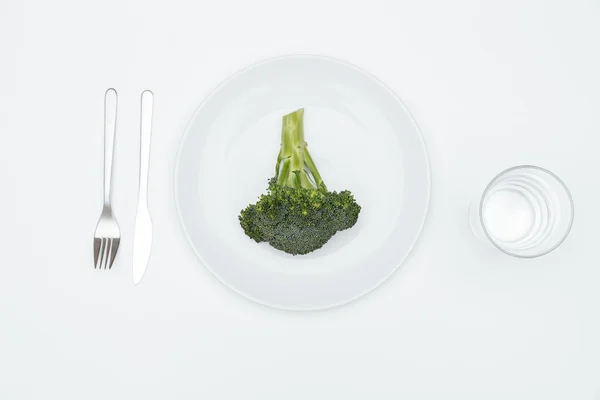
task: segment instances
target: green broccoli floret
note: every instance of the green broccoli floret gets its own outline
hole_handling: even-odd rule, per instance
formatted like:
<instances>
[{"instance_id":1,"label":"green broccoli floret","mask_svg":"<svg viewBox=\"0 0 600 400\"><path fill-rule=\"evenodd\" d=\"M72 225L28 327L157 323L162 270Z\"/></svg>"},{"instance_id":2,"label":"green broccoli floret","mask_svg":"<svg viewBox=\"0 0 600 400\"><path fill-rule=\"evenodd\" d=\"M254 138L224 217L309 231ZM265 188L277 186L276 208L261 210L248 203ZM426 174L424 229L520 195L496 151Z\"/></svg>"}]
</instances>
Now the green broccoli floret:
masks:
<instances>
[{"instance_id":1,"label":"green broccoli floret","mask_svg":"<svg viewBox=\"0 0 600 400\"><path fill-rule=\"evenodd\" d=\"M268 192L260 197L258 202L242 210L239 217L240 223L246 234L257 242L267 242L275 248L294 255L306 254L322 247L336 232L350 228L356 223L361 209L349 191L335 192L328 191L307 148L304 138L303 118L304 110L301 109L283 117L281 148L277 159L275 177L269 180Z\"/></svg>"}]
</instances>

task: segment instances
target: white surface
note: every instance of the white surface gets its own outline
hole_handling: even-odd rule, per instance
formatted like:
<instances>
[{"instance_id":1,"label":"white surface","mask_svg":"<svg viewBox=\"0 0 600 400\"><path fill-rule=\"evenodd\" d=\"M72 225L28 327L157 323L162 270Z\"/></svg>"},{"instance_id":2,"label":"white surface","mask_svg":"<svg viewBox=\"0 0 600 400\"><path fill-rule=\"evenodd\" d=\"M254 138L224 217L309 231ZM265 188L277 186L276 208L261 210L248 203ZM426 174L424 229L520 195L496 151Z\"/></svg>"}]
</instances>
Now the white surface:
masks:
<instances>
[{"instance_id":1,"label":"white surface","mask_svg":"<svg viewBox=\"0 0 600 400\"><path fill-rule=\"evenodd\" d=\"M0 241L3 251L0 272L0 398L5 399L325 399L592 400L600 398L600 256L598 251L600 139L600 6L597 1L370 1L368 8L330 1L211 2L210 10L200 1L14 2L0 1ZM270 56L301 52L328 54L351 62L377 75L403 98L425 136L432 167L432 202L423 234L406 263L379 289L348 306L317 313L288 313L254 304L228 290L199 265L177 222L172 188L176 150L184 128L198 103L221 81L245 65ZM468 231L467 205L474 193L505 167L525 163L541 165L557 173L572 190L577 214L571 236L553 253L535 260L516 260L483 245ZM116 140L114 202L123 235L122 247L110 273L92 268L92 235L102 204L102 108L104 91L113 85L120 93L119 128ZM155 123L149 201L155 224L155 246L145 278L136 288L131 283L132 232L136 206L140 91L148 87L155 91Z\"/></svg>"},{"instance_id":2,"label":"white surface","mask_svg":"<svg viewBox=\"0 0 600 400\"><path fill-rule=\"evenodd\" d=\"M187 238L203 263L226 285L241 294L262 304L289 310L320 310L349 302L373 290L394 272L413 248L422 229L429 201L430 185L429 163L422 137L414 121L398 97L380 82L354 66L330 58L310 56L277 57L249 67L225 82L198 108L186 129L176 162L175 193L178 210ZM304 107L305 140L329 190L351 190L362 208L357 223L349 230L337 234L319 251L303 256L290 256L263 243L259 245L244 234L238 219L239 212L266 191L267 180L273 176L281 137L282 116Z\"/></svg>"}]
</instances>

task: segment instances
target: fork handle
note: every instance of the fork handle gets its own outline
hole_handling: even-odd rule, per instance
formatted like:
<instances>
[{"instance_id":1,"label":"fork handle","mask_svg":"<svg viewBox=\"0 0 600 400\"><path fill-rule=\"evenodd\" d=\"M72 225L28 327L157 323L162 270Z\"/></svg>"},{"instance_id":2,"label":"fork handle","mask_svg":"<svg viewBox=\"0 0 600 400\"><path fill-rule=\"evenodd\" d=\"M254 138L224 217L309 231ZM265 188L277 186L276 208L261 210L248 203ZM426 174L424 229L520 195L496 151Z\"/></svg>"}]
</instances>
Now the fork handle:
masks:
<instances>
[{"instance_id":1,"label":"fork handle","mask_svg":"<svg viewBox=\"0 0 600 400\"><path fill-rule=\"evenodd\" d=\"M116 130L118 96L116 90L111 88L107 90L105 94L104 115L104 188L104 207L110 206L111 200L111 186L112 170L114 147L114 142Z\"/></svg>"},{"instance_id":2,"label":"fork handle","mask_svg":"<svg viewBox=\"0 0 600 400\"><path fill-rule=\"evenodd\" d=\"M147 203L148 181L151 144L154 95L150 90L145 90L141 96L140 146L140 162L139 197L139 201L142 205Z\"/></svg>"}]
</instances>

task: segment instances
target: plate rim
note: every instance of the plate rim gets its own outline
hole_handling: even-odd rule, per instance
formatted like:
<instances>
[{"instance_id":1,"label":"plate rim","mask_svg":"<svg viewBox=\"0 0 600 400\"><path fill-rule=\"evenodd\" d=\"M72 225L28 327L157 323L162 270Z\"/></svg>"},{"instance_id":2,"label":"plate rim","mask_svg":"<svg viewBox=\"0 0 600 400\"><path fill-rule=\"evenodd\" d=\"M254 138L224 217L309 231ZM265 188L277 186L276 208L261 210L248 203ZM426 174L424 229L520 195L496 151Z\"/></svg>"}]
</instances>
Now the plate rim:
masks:
<instances>
[{"instance_id":1,"label":"plate rim","mask_svg":"<svg viewBox=\"0 0 600 400\"><path fill-rule=\"evenodd\" d=\"M337 308L355 301L374 291L378 288L394 274L413 252L416 245L421 238L428 214L431 201L431 169L429 153L421 130L415 119L399 95L380 79L368 71L352 63L339 58L317 54L296 53L269 57L245 66L227 77L214 87L196 108L186 123L183 134L180 136L175 163L173 185L173 192L175 200L175 206L180 226L188 243L201 264L207 269L215 279L238 295L253 302L272 309L297 312L318 311ZM190 131L190 127L197 116L211 99L218 93L220 89L239 76L252 69L274 61L291 59L317 59L336 63L355 70L366 76L384 89L396 100L406 113L410 121L417 131L419 139L425 158L427 180L426 189L427 200L422 214L420 218L420 225L414 239L410 244L407 252L390 271L374 285L350 298L335 303L310 307L289 307L267 302L256 298L239 290L221 278L206 262L193 244L182 215L178 192L178 179L183 148Z\"/></svg>"}]
</instances>

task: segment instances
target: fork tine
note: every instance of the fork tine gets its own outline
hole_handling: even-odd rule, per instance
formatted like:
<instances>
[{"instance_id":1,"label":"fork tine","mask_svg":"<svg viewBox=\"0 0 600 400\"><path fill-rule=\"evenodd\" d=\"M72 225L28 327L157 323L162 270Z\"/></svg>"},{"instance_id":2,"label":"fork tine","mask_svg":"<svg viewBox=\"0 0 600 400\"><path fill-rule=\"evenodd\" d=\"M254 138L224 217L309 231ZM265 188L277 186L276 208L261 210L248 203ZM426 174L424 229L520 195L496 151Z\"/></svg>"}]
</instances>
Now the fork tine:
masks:
<instances>
[{"instance_id":1,"label":"fork tine","mask_svg":"<svg viewBox=\"0 0 600 400\"><path fill-rule=\"evenodd\" d=\"M98 264L98 260L100 252L101 243L101 239L97 238L95 238L94 241L94 268L97 268Z\"/></svg>"},{"instance_id":2,"label":"fork tine","mask_svg":"<svg viewBox=\"0 0 600 400\"><path fill-rule=\"evenodd\" d=\"M107 253L110 242L111 241L107 238L104 238L104 245L102 257L102 261L100 265L100 269L105 269L107 257Z\"/></svg>"},{"instance_id":3,"label":"fork tine","mask_svg":"<svg viewBox=\"0 0 600 400\"><path fill-rule=\"evenodd\" d=\"M100 241L98 257L97 262L95 265L95 268L100 269L101 269L102 265L105 247L105 239L103 238L99 238L101 239L96 239Z\"/></svg>"},{"instance_id":4,"label":"fork tine","mask_svg":"<svg viewBox=\"0 0 600 400\"><path fill-rule=\"evenodd\" d=\"M100 266L100 268L101 268L105 269L106 259L107 259L107 255L109 244L109 240L108 238L104 238L104 246L102 258L102 262Z\"/></svg>"},{"instance_id":5,"label":"fork tine","mask_svg":"<svg viewBox=\"0 0 600 400\"><path fill-rule=\"evenodd\" d=\"M113 239L111 238L107 238L106 254L104 262L104 269L107 269L111 256L112 249L113 245Z\"/></svg>"},{"instance_id":6,"label":"fork tine","mask_svg":"<svg viewBox=\"0 0 600 400\"><path fill-rule=\"evenodd\" d=\"M111 251L110 257L109 264L108 268L111 269L113 264L116 257L117 252L119 247L120 241L120 239L116 238L112 240Z\"/></svg>"}]
</instances>

